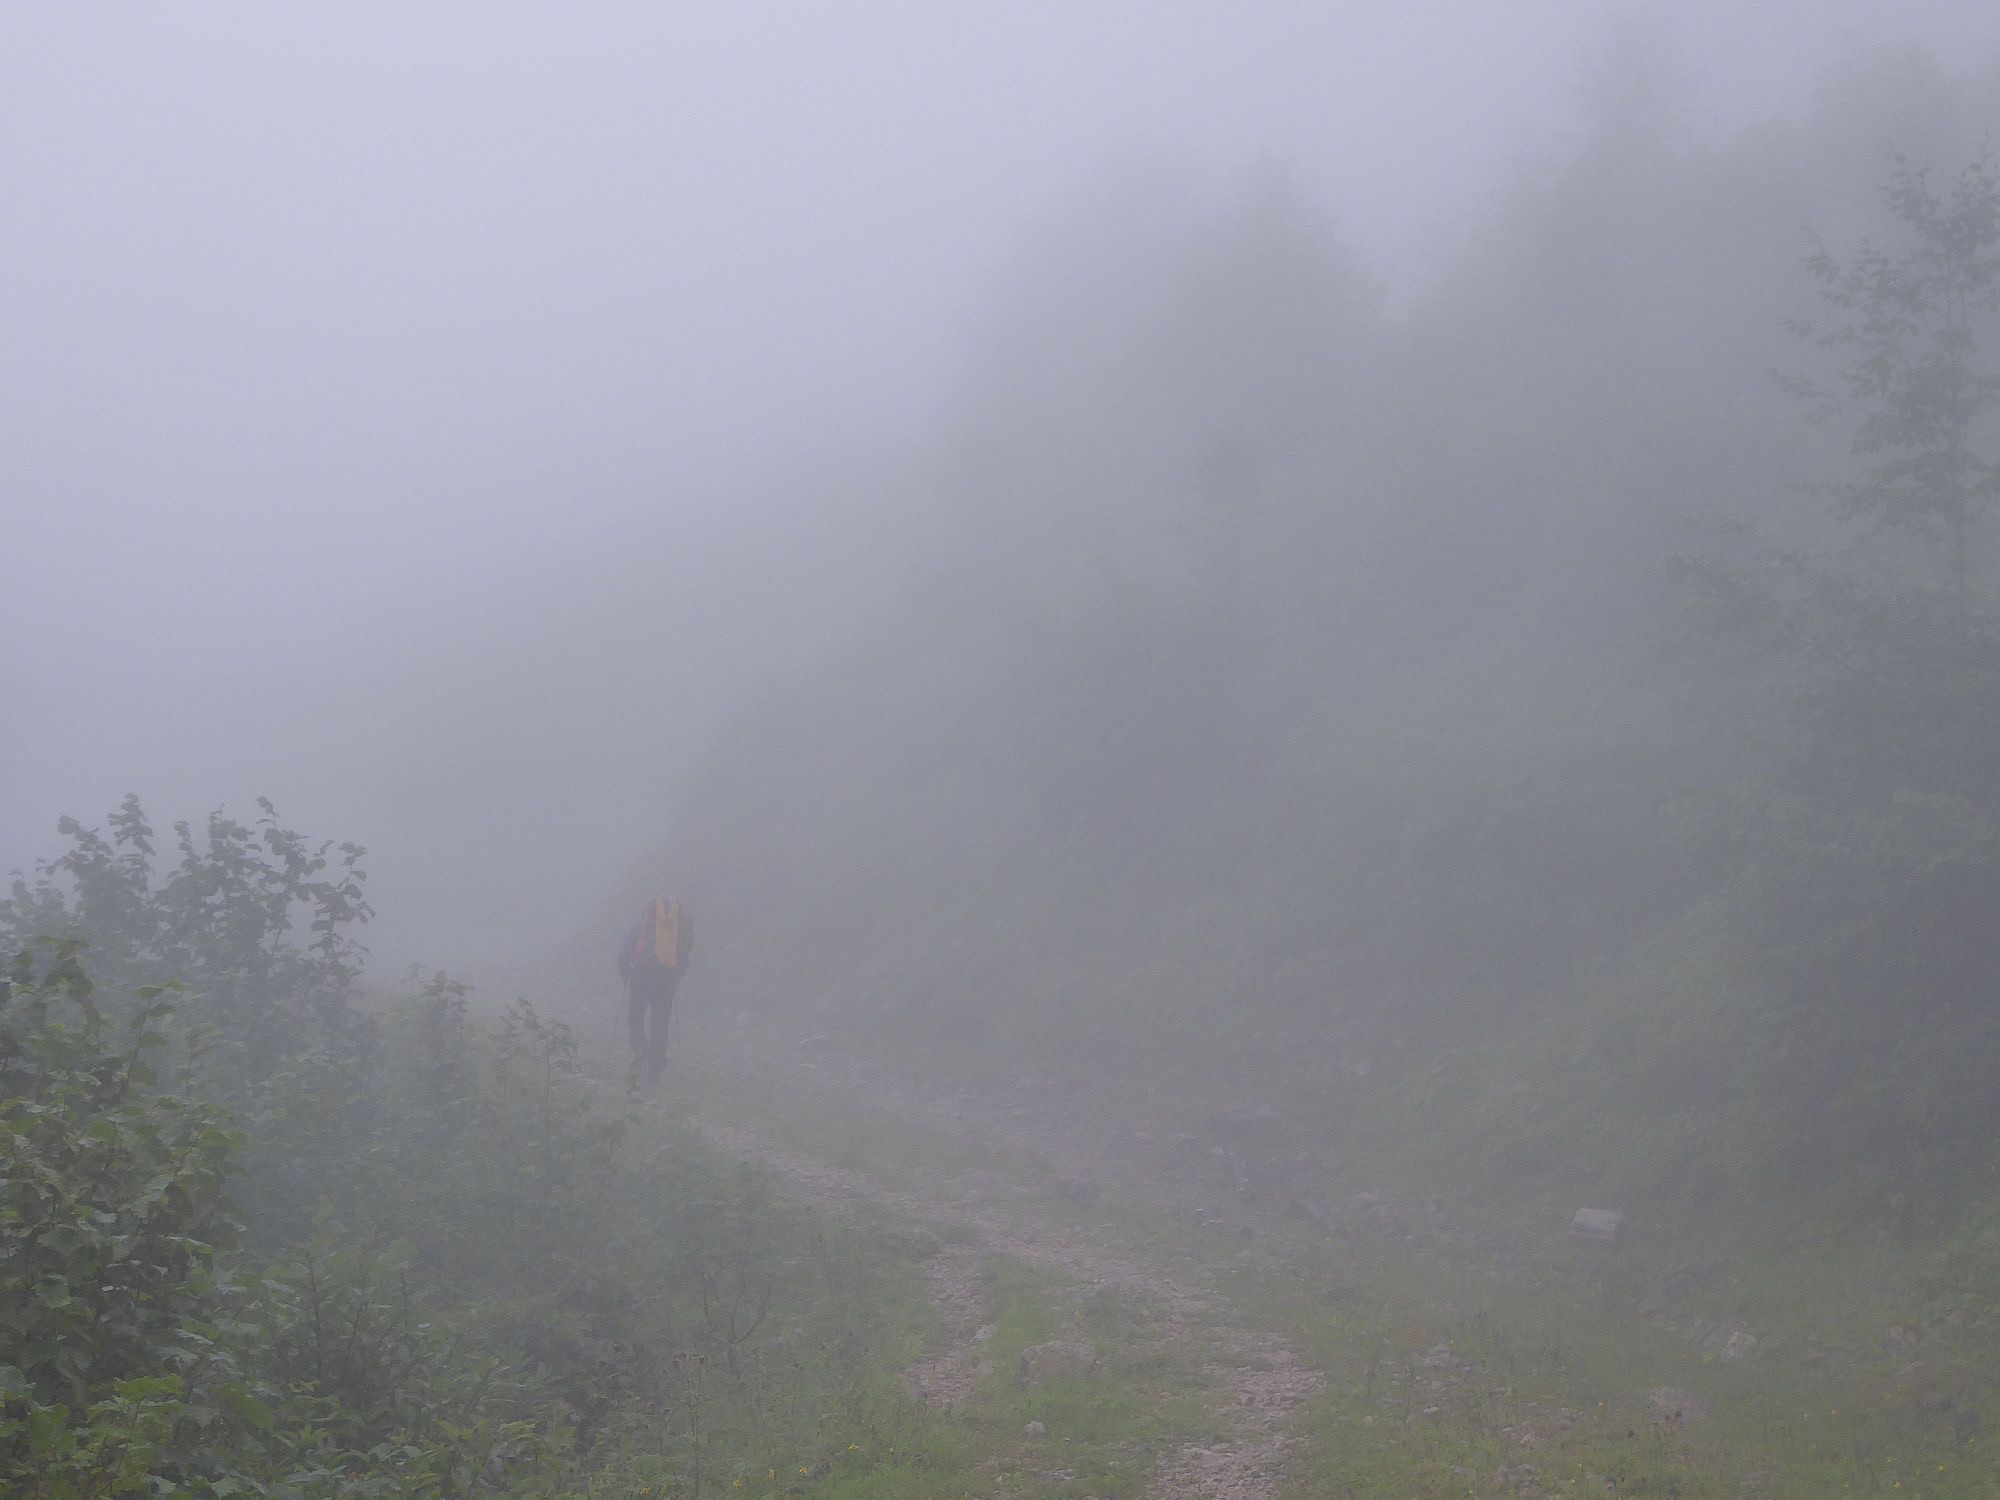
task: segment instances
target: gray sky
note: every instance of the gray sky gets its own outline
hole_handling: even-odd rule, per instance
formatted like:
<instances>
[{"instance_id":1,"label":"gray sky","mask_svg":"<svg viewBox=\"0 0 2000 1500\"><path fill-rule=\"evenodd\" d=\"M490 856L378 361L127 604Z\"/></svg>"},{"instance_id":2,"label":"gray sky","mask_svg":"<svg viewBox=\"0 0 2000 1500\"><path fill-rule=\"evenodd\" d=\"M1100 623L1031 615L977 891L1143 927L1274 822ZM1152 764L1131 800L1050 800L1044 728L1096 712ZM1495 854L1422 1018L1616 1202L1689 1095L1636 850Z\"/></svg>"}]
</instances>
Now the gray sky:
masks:
<instances>
[{"instance_id":1,"label":"gray sky","mask_svg":"<svg viewBox=\"0 0 2000 1500\"><path fill-rule=\"evenodd\" d=\"M1274 160L1291 170L1398 292L1411 295L1514 164L1560 150L1574 124L1583 61L1626 9L1582 0L1403 0L1246 4L511 5L13 5L0 18L0 502L8 562L0 609L8 731L0 752L0 868L47 850L58 811L96 816L132 787L174 817L268 793L315 831L360 834L377 847L385 903L450 878L438 838L483 868L520 860L504 833L392 817L432 775L424 694L477 659L489 704L518 692L512 657L480 657L480 640L516 619L590 615L589 584L638 514L680 516L695 573L811 518L810 488L783 476L921 433L950 383L964 332L1039 208L1121 153L1166 153L1216 175ZM1680 36L1700 130L1787 111L1852 41L1911 37L1949 54L1990 50L2000 29L1990 6L1821 0L1695 0L1652 9ZM633 768L591 768L601 793L568 813L558 777L537 826L603 816ZM669 571L677 596L719 611L752 584ZM658 833L638 826L602 846L614 865ZM665 787L632 820L662 817Z\"/></svg>"}]
</instances>

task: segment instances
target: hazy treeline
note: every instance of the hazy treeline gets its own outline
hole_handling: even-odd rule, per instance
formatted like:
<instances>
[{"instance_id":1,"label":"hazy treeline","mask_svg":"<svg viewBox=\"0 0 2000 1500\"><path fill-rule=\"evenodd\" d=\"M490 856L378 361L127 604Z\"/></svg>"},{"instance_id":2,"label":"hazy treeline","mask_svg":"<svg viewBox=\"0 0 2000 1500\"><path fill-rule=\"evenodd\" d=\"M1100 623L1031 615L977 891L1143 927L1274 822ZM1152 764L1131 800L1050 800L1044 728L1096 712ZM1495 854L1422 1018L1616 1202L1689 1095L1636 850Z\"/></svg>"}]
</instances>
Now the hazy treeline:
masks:
<instances>
[{"instance_id":1,"label":"hazy treeline","mask_svg":"<svg viewBox=\"0 0 2000 1500\"><path fill-rule=\"evenodd\" d=\"M1049 220L994 304L917 516L922 555L893 617L736 725L694 780L659 869L693 882L710 909L707 983L731 998L839 1028L880 1022L978 1058L1067 1057L1110 1072L1326 1100L1452 1047L1519 1037L1552 1005L1598 1039L1654 1026L1688 1079L1659 1108L1690 1120L1779 1091L1821 1101L1737 1149L1795 1165L1810 1143L1943 1153L1985 1128L1971 1071L1911 1049L1984 1047L1994 971L1982 924L1994 890L1992 469L1992 241L1968 245L1960 336L1881 277L1939 252L1936 213L1978 182L2000 82L1891 52L1829 77L1807 116L1713 143L1683 136L1663 73L1636 47L1608 63L1593 128L1563 162L1521 171L1438 286L1412 307L1390 307L1325 216L1276 173L1212 191L1167 165L1107 171ZM1960 420L1965 593L1939 571L1939 520L1868 501L1868 485L1923 484L1937 431L1884 427L1927 390ZM1923 1104L1884 1088L1845 1133L1822 1118L1867 1075L1922 1080ZM1928 172L1925 201L1895 197L1897 158ZM1923 373L1962 355L1959 384L1940 396Z\"/></svg>"}]
</instances>

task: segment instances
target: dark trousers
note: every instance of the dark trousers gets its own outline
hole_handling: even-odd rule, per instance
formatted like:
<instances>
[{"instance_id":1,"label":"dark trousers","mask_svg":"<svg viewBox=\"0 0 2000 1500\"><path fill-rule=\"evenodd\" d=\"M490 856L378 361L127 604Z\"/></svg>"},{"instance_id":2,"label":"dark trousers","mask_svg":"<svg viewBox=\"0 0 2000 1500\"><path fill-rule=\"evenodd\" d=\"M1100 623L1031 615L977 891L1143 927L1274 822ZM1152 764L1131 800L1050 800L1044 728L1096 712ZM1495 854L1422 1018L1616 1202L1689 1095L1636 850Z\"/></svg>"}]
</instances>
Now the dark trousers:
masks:
<instances>
[{"instance_id":1,"label":"dark trousers","mask_svg":"<svg viewBox=\"0 0 2000 1500\"><path fill-rule=\"evenodd\" d=\"M672 1010L680 973L678 969L635 969L630 978L628 1023L635 1070L643 1063L650 1079L657 1081L664 1068Z\"/></svg>"}]
</instances>

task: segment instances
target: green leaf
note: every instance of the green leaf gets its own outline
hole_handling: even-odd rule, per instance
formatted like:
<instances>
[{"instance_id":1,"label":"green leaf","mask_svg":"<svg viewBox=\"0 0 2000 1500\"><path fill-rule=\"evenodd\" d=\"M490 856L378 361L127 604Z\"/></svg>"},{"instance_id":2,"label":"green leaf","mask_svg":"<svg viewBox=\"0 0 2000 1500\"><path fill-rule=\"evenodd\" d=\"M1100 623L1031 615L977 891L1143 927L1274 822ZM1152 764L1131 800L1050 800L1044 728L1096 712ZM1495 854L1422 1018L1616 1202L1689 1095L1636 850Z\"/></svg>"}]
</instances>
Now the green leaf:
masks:
<instances>
[{"instance_id":1,"label":"green leaf","mask_svg":"<svg viewBox=\"0 0 2000 1500\"><path fill-rule=\"evenodd\" d=\"M114 1389L119 1396L129 1401L142 1401L165 1397L179 1397L184 1389L182 1378L177 1374L169 1374L139 1377L116 1382Z\"/></svg>"},{"instance_id":2,"label":"green leaf","mask_svg":"<svg viewBox=\"0 0 2000 1500\"><path fill-rule=\"evenodd\" d=\"M269 1432L274 1429L275 1419L269 1407L238 1383L223 1387L222 1400L231 1412L260 1431Z\"/></svg>"},{"instance_id":3,"label":"green leaf","mask_svg":"<svg viewBox=\"0 0 2000 1500\"><path fill-rule=\"evenodd\" d=\"M49 1455L64 1432L68 1414L66 1407L59 1405L51 1407L34 1406L29 1417L29 1434L30 1450L37 1458Z\"/></svg>"}]
</instances>

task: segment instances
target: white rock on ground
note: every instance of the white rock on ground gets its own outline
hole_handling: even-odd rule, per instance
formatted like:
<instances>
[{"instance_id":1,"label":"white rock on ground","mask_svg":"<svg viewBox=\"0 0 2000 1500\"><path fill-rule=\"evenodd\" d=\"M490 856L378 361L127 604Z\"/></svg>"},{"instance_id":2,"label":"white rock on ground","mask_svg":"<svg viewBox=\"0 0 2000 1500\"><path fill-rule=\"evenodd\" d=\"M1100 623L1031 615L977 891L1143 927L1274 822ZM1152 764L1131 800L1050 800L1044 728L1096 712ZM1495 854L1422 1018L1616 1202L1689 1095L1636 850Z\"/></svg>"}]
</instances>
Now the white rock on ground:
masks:
<instances>
[{"instance_id":1,"label":"white rock on ground","mask_svg":"<svg viewBox=\"0 0 2000 1500\"><path fill-rule=\"evenodd\" d=\"M1622 1225L1622 1212L1605 1209L1581 1208L1575 1212L1569 1231L1570 1237L1603 1242L1613 1242L1619 1235Z\"/></svg>"}]
</instances>

